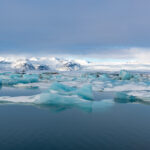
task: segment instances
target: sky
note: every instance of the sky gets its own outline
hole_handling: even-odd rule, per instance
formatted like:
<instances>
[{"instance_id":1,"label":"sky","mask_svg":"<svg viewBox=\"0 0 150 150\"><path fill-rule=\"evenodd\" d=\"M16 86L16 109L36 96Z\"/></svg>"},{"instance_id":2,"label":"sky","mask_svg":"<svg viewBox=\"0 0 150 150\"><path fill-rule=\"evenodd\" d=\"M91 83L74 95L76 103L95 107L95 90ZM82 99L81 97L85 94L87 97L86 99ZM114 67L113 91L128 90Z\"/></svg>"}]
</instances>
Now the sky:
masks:
<instances>
[{"instance_id":1,"label":"sky","mask_svg":"<svg viewBox=\"0 0 150 150\"><path fill-rule=\"evenodd\" d=\"M92 57L98 59L102 58L111 59L140 59L142 60L149 59L150 53L150 0L0 0L0 55L10 55L8 54L21 55L27 54L34 55L57 55L61 56L65 55L85 57Z\"/></svg>"}]
</instances>

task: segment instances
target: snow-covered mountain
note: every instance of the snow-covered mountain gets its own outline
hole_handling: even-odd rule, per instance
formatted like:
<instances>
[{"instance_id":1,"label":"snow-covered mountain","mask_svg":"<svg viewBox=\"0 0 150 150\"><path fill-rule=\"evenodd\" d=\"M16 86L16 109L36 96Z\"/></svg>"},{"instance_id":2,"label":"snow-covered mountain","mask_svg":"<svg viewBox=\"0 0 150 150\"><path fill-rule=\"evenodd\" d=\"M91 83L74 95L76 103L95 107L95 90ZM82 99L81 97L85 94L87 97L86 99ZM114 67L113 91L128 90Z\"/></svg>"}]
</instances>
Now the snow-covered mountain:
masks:
<instances>
[{"instance_id":1,"label":"snow-covered mountain","mask_svg":"<svg viewBox=\"0 0 150 150\"><path fill-rule=\"evenodd\" d=\"M7 71L15 71L19 72L36 71L82 71L80 70L89 71L119 71L123 69L127 70L138 71L146 71L150 72L150 63L144 63L135 61L121 62L90 62L83 60L77 59L73 59L75 60L61 58L53 57L33 57L29 58L23 57L0 57L0 72Z\"/></svg>"},{"instance_id":2,"label":"snow-covered mountain","mask_svg":"<svg viewBox=\"0 0 150 150\"><path fill-rule=\"evenodd\" d=\"M16 58L0 57L0 70L10 70L26 72L27 71L42 71L46 70L53 71L76 71L80 70L85 66L86 62L82 63L81 64L82 60L79 64L78 60L70 60L59 58L53 57L47 58L49 57L43 57L35 58L37 57L27 58Z\"/></svg>"}]
</instances>

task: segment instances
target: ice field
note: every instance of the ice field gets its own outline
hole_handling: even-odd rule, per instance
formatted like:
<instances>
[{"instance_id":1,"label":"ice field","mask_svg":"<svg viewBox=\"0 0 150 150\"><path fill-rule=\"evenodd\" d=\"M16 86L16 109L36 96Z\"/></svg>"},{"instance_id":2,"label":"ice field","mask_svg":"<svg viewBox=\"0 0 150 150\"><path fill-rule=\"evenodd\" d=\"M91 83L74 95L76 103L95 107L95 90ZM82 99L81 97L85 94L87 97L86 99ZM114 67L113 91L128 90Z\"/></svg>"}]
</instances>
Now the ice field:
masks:
<instances>
[{"instance_id":1,"label":"ice field","mask_svg":"<svg viewBox=\"0 0 150 150\"><path fill-rule=\"evenodd\" d=\"M150 93L149 95L150 87L150 75L146 73L137 73L129 72L125 70L121 70L120 72L109 72L105 73L99 72L59 72L23 73L16 73L8 72L0 73L0 100L1 104L6 104L4 103L11 104L18 103L38 106L40 107L57 106L69 108L74 107L86 110L100 110L103 108L112 107L116 103L127 103L140 104L138 103L146 104L150 104Z\"/></svg>"}]
</instances>

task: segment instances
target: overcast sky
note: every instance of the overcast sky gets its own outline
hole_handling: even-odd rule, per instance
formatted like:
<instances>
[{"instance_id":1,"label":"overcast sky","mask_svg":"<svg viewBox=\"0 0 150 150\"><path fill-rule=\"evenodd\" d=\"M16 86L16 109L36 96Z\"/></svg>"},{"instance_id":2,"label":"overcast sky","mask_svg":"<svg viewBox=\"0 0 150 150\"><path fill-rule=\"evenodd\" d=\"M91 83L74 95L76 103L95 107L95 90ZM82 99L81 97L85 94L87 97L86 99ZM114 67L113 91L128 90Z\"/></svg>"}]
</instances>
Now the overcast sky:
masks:
<instances>
[{"instance_id":1,"label":"overcast sky","mask_svg":"<svg viewBox=\"0 0 150 150\"><path fill-rule=\"evenodd\" d=\"M113 58L123 56L125 58L132 57L133 53L137 53L137 50L132 50L136 48L141 52L145 53L150 51L150 0L0 0L0 54L29 54L33 55L38 54L48 55L46 54L71 55L76 55L101 56Z\"/></svg>"}]
</instances>

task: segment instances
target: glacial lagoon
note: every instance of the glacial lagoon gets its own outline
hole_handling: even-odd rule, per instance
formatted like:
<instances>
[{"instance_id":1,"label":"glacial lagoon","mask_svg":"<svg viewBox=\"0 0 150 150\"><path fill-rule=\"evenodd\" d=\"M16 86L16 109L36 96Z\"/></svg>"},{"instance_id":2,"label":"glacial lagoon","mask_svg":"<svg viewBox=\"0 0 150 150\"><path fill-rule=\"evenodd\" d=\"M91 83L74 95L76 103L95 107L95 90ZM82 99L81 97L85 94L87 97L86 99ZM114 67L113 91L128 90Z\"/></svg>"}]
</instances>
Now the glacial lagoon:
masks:
<instances>
[{"instance_id":1,"label":"glacial lagoon","mask_svg":"<svg viewBox=\"0 0 150 150\"><path fill-rule=\"evenodd\" d=\"M79 72L73 73L69 72L49 73L51 72L35 73L27 73L27 74L7 72L0 74L0 116L1 122L0 133L0 149L9 150L24 149L31 150L35 149L37 150L62 149L69 150L73 149L90 150L92 149L97 150L101 149L103 150L120 149L124 150L148 149L150 145L149 143L150 131L149 132L150 122L149 116L150 112L150 75L147 73L133 73L123 70L119 72L109 72L105 73L99 72Z\"/></svg>"}]
</instances>

